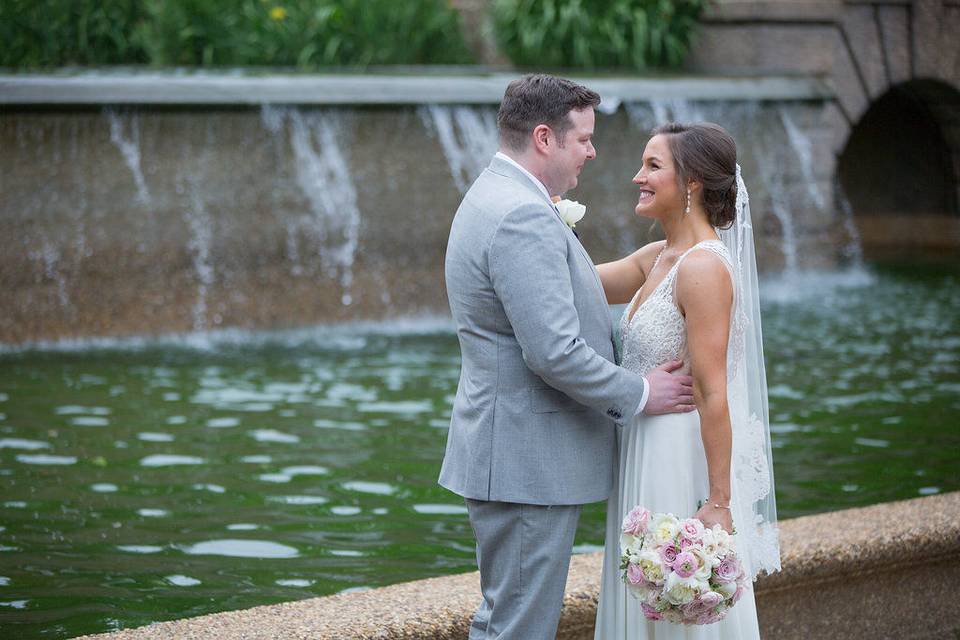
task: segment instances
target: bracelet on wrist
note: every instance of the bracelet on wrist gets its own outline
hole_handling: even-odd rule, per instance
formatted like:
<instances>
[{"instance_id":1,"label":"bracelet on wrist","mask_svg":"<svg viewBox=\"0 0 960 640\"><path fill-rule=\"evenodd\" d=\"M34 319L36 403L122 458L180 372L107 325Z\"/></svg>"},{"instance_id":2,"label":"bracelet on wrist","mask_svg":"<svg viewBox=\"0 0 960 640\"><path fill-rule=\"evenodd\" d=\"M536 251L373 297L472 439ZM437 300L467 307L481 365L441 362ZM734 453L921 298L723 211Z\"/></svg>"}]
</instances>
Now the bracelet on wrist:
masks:
<instances>
[{"instance_id":1,"label":"bracelet on wrist","mask_svg":"<svg viewBox=\"0 0 960 640\"><path fill-rule=\"evenodd\" d=\"M725 509L730 510L731 508L729 504L726 505L722 505L718 503L709 501L709 498L708 500L704 502L708 505L712 506L715 508Z\"/></svg>"}]
</instances>

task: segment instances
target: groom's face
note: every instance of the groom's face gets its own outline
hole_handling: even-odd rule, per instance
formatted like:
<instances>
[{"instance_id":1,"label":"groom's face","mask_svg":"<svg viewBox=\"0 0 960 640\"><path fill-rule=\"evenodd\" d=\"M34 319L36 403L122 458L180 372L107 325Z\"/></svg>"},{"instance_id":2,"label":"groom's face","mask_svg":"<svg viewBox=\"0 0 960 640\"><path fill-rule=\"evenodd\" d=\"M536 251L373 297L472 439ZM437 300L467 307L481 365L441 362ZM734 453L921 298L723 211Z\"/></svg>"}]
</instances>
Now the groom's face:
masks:
<instances>
[{"instance_id":1,"label":"groom's face","mask_svg":"<svg viewBox=\"0 0 960 640\"><path fill-rule=\"evenodd\" d=\"M582 110L571 110L568 115L572 125L566 132L562 141L554 148L550 158L550 172L553 182L551 195L559 195L577 186L579 174L587 160L591 160L596 157L596 151L592 144L595 120L595 115L592 107Z\"/></svg>"}]
</instances>

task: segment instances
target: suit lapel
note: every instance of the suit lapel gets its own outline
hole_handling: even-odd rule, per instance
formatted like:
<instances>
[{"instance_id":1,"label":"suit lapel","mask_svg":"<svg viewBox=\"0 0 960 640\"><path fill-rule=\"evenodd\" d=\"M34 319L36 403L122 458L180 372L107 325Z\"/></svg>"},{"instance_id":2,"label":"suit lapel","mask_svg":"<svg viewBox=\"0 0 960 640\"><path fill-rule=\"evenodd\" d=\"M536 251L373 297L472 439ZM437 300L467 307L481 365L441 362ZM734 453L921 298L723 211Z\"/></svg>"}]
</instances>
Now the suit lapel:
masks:
<instances>
[{"instance_id":1,"label":"suit lapel","mask_svg":"<svg viewBox=\"0 0 960 640\"><path fill-rule=\"evenodd\" d=\"M598 292L605 304L606 296L603 290L602 282L591 258L574 232L572 228L563 221L554 203L547 198L538 186L532 182L530 178L510 163L494 156L488 168L492 172L514 180L528 189L548 205L555 215L557 222L563 226L569 234L573 235L573 242L586 263L586 267L590 270L594 277Z\"/></svg>"}]
</instances>

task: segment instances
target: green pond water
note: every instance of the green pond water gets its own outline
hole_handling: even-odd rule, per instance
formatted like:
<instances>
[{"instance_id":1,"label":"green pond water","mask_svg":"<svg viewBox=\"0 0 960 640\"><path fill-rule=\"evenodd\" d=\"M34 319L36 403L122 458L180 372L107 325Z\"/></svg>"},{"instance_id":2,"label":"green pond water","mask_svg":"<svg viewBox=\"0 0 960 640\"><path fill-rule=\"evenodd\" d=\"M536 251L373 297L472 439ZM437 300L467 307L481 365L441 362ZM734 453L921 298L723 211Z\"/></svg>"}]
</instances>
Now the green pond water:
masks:
<instances>
[{"instance_id":1,"label":"green pond water","mask_svg":"<svg viewBox=\"0 0 960 640\"><path fill-rule=\"evenodd\" d=\"M275 333L228 332L146 340L96 340L0 351L0 638L63 638L213 612L360 589L475 569L473 539L462 500L436 485L459 368L457 341L447 320L425 319ZM875 268L871 274L830 274L764 282L764 327L773 430L777 497L782 518L960 489L960 270L953 267ZM575 551L599 550L603 537L603 504L584 509Z\"/></svg>"}]
</instances>

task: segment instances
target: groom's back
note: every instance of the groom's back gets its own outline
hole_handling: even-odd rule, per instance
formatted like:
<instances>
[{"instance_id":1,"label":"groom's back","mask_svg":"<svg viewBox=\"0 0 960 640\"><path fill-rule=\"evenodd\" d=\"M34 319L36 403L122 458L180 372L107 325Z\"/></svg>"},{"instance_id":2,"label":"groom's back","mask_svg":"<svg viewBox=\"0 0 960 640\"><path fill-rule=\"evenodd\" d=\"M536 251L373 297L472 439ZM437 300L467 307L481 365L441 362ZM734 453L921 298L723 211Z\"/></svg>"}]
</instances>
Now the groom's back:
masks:
<instances>
[{"instance_id":1,"label":"groom's back","mask_svg":"<svg viewBox=\"0 0 960 640\"><path fill-rule=\"evenodd\" d=\"M462 366L439 484L466 498L540 504L576 504L605 499L610 488L615 437L610 421L551 386L530 367L526 359L544 354L540 340L551 342L551 336L525 336L528 341L522 348L512 324L546 312L532 303L532 299L512 291L510 300L502 300L499 292L504 252L542 252L536 240L515 244L497 234L503 225L515 228L519 221L537 231L525 238L549 236L555 249L559 243L569 255L560 268L569 269L573 288L571 301L580 315L579 336L608 359L613 359L608 313L591 264L566 242L575 240L534 185L502 160L495 159L468 191L452 222L445 262L447 294L460 345ZM522 274L534 288L543 273ZM496 249L491 256L491 246L496 238Z\"/></svg>"}]
</instances>

